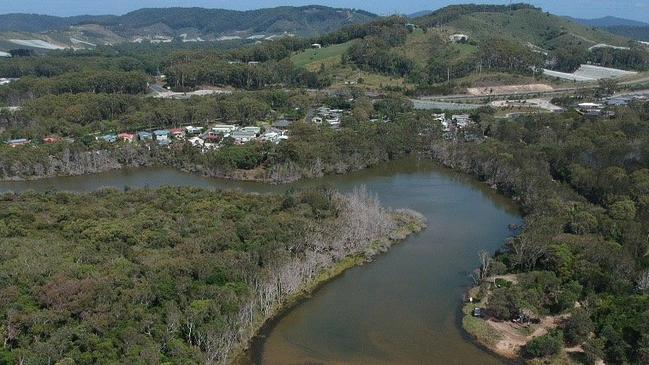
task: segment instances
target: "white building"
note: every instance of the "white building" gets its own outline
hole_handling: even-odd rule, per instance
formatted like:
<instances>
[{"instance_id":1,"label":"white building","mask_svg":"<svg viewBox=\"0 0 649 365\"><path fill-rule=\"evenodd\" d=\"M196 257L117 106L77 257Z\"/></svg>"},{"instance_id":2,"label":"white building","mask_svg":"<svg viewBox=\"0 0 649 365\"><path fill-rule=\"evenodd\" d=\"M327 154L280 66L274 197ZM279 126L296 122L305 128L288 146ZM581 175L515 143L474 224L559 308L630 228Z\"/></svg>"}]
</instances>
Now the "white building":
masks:
<instances>
[{"instance_id":1,"label":"white building","mask_svg":"<svg viewBox=\"0 0 649 365\"><path fill-rule=\"evenodd\" d=\"M469 38L469 36L465 34L454 34L449 37L449 40L455 43L464 43L468 42Z\"/></svg>"},{"instance_id":2,"label":"white building","mask_svg":"<svg viewBox=\"0 0 649 365\"><path fill-rule=\"evenodd\" d=\"M456 124L458 128L464 128L470 125L471 123L471 119L469 115L467 114L460 114L458 115L454 115L453 114L452 119Z\"/></svg>"},{"instance_id":3,"label":"white building","mask_svg":"<svg viewBox=\"0 0 649 365\"><path fill-rule=\"evenodd\" d=\"M261 129L260 127L252 126L248 126L240 129L241 131L258 135L261 133Z\"/></svg>"},{"instance_id":4,"label":"white building","mask_svg":"<svg viewBox=\"0 0 649 365\"><path fill-rule=\"evenodd\" d=\"M214 125L211 129L212 132L218 134L227 134L235 131L238 127L237 125L219 124L218 125Z\"/></svg>"},{"instance_id":5,"label":"white building","mask_svg":"<svg viewBox=\"0 0 649 365\"><path fill-rule=\"evenodd\" d=\"M185 126L186 133L193 135L202 133L203 127L200 127L188 126L186 128Z\"/></svg>"},{"instance_id":6,"label":"white building","mask_svg":"<svg viewBox=\"0 0 649 365\"><path fill-rule=\"evenodd\" d=\"M202 147L204 144L204 140L198 137L193 137L187 140L193 146L198 147Z\"/></svg>"}]
</instances>

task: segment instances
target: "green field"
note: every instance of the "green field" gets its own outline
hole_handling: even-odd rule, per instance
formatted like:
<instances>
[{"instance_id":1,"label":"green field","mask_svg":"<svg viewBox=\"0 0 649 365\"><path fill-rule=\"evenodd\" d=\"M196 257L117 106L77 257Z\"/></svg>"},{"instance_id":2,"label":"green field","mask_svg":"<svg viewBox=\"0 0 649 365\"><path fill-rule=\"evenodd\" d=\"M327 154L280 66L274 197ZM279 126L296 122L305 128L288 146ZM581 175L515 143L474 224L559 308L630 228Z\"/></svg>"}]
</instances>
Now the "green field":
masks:
<instances>
[{"instance_id":1,"label":"green field","mask_svg":"<svg viewBox=\"0 0 649 365\"><path fill-rule=\"evenodd\" d=\"M297 53L290 58L296 67L307 67L315 65L319 66L320 63L330 64L340 62L340 58L351 45L352 41L344 43L330 46L319 49L308 49Z\"/></svg>"}]
</instances>

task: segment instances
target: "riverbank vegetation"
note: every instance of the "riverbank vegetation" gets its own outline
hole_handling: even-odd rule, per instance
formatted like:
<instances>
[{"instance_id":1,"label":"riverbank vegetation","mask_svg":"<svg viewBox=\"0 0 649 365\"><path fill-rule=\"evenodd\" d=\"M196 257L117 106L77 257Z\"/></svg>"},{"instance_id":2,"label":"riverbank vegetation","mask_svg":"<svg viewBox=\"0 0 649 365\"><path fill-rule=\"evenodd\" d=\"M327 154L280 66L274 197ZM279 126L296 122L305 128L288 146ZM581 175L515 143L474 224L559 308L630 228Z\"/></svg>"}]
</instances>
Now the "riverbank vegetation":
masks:
<instances>
[{"instance_id":1,"label":"riverbank vegetation","mask_svg":"<svg viewBox=\"0 0 649 365\"><path fill-rule=\"evenodd\" d=\"M125 167L150 166L171 166L209 176L276 182L283 182L335 173L353 171L407 155L415 150L420 138L416 131L429 122L426 115L412 111L412 105L406 98L395 95L373 105L365 96L357 101L338 129L297 121L289 129L291 138L278 144L254 141L241 145L227 143L219 149L204 152L186 143L175 144L170 147L161 147L154 143L122 143L110 144L96 140L89 134L94 128L136 131L140 128L151 129L146 125L153 117L169 127L187 124L202 125L208 120L230 121L232 117L244 125L268 118L267 126L278 115L289 113L303 115L310 108L313 98L295 92L264 91L216 97L198 98L188 100L134 99L130 97L112 98L100 95L54 96L39 99L26 105L25 110L18 114L5 114L0 120L7 128L4 134L9 138L21 136L37 140L49 134L71 136L75 138L74 142L63 141L53 144L34 144L14 148L4 145L0 145L0 179L31 179L63 175L76 175ZM338 98L324 99L326 105L352 107L349 103ZM383 120L367 123L369 116L392 119L388 124ZM75 114L69 111L78 107L81 114ZM95 122L91 120L104 117L108 119Z\"/></svg>"},{"instance_id":2,"label":"riverbank vegetation","mask_svg":"<svg viewBox=\"0 0 649 365\"><path fill-rule=\"evenodd\" d=\"M423 223L416 213L386 210L363 189L345 195L323 188L276 195L254 195L184 188L162 188L124 191L104 190L89 194L55 193L4 194L0 206L0 269L3 278L0 282L0 333L4 342L0 357L3 363L41 364L46 363L102 364L115 363L226 363L243 347L264 321L277 312L287 298L298 293L339 263L351 258L358 263L389 247L392 241L421 228Z\"/></svg>"},{"instance_id":3,"label":"riverbank vegetation","mask_svg":"<svg viewBox=\"0 0 649 365\"><path fill-rule=\"evenodd\" d=\"M522 274L519 281L485 291L477 296L488 319L496 321L508 321L551 316L566 316L557 326L566 347L579 347L579 358L589 363L600 357L608 363L629 363L642 364L649 361L649 290L647 284L649 266L648 215L647 197L649 193L649 104L639 103L619 110L615 118L586 118L572 113L550 116L525 116L510 120L481 120L481 126L487 138L481 143L434 143L430 150L433 158L453 168L466 172L483 180L501 192L519 201L525 213L525 224L520 235L510 240L492 259L483 257L481 270L476 275L478 284L489 276L510 273ZM550 358L561 351L526 351L524 346L520 356ZM534 346L553 343L559 336L545 342L535 341Z\"/></svg>"}]
</instances>

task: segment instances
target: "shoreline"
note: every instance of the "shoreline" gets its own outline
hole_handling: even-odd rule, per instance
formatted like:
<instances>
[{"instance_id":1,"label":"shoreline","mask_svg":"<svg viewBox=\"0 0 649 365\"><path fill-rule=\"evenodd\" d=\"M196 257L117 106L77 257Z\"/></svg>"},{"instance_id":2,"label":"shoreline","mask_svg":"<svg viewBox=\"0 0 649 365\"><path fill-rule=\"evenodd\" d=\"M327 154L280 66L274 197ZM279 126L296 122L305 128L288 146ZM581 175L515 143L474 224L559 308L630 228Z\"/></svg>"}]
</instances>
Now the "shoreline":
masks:
<instances>
[{"instance_id":1,"label":"shoreline","mask_svg":"<svg viewBox=\"0 0 649 365\"><path fill-rule=\"evenodd\" d=\"M260 323L254 325L253 335L240 345L235 348L227 363L233 363L238 365L254 363L250 351L261 347L263 333L273 327L274 323L293 308L309 298L320 288L352 268L362 266L380 254L386 252L392 245L397 244L409 236L422 230L427 226L423 221L416 227L412 227L401 232L401 237L384 238L389 244L371 253L355 254L348 256L320 273L315 280L307 284L296 293L284 299L277 308L273 309L272 313ZM0 179L0 182L16 182L45 180L49 178L69 177L90 175L128 169L137 169L154 167L170 168L196 176L242 182L253 182L280 185L311 178L313 177L302 176L295 180L279 181L268 179L250 178L250 170L241 170L244 174L218 174L220 175L206 173L205 170L189 168L183 166L156 163L147 165L130 166L126 164L115 168L78 174L70 174L18 179ZM464 327L463 319L467 315L457 316L457 322L466 340L479 348L486 353L510 364L516 363L516 359L509 358L500 354L487 344L483 343ZM511 199L484 181L479 180L473 175L452 164L445 163L438 158L418 153L412 153L409 158L423 158L441 167L468 177L482 185L488 186L490 190L499 195ZM373 166L365 166L364 168L356 169L342 173L325 174L322 176L333 176L366 170ZM465 305L459 305L457 314L464 314ZM396 229L405 228L406 223ZM249 178L242 178L247 174ZM266 173L270 169L264 169ZM378 244L373 246L382 246Z\"/></svg>"},{"instance_id":2,"label":"shoreline","mask_svg":"<svg viewBox=\"0 0 649 365\"><path fill-rule=\"evenodd\" d=\"M263 346L262 334L272 329L275 323L294 308L304 301L309 299L315 292L350 269L370 263L376 257L388 251L393 245L401 243L408 237L425 229L426 225L425 219L412 213L401 211L393 211L392 214L399 223L398 227L387 236L375 242L362 254L353 254L346 257L334 265L323 270L317 277L295 293L282 300L269 316L255 326L252 336L234 350L229 364L243 365L255 363L256 358L254 350L260 350Z\"/></svg>"},{"instance_id":3,"label":"shoreline","mask_svg":"<svg viewBox=\"0 0 649 365\"><path fill-rule=\"evenodd\" d=\"M172 168L197 176L245 182L255 182L275 185L286 184L306 179L319 178L332 175L342 175L371 168L383 163L422 154L413 152L391 157L384 156L361 164L348 160L342 161L342 165L323 165L314 160L309 166L299 166L291 162L284 162L271 165L261 165L249 170L215 166L211 167L199 163L176 158L173 154L155 153L148 151L143 152L130 145L127 149L109 149L84 151L76 154L74 159L64 158L55 154L48 155L46 159L32 163L28 168L12 168L12 160L3 161L0 155L0 182L12 182L35 181L53 178L83 176L127 169L148 168Z\"/></svg>"}]
</instances>

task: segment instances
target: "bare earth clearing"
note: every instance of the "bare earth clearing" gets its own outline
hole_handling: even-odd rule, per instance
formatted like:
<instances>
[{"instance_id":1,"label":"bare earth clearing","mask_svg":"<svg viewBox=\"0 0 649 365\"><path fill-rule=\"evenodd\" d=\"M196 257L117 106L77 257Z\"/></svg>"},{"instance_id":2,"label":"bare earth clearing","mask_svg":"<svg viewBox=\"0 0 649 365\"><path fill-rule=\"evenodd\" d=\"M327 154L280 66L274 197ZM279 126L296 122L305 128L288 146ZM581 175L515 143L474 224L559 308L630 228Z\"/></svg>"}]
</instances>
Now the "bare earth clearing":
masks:
<instances>
[{"instance_id":1,"label":"bare earth clearing","mask_svg":"<svg viewBox=\"0 0 649 365\"><path fill-rule=\"evenodd\" d=\"M546 92L550 92L555 89L551 86L546 84L529 84L525 85L512 85L498 86L478 87L468 88L467 91L469 95L477 96L500 95L506 95L520 93Z\"/></svg>"}]
</instances>

